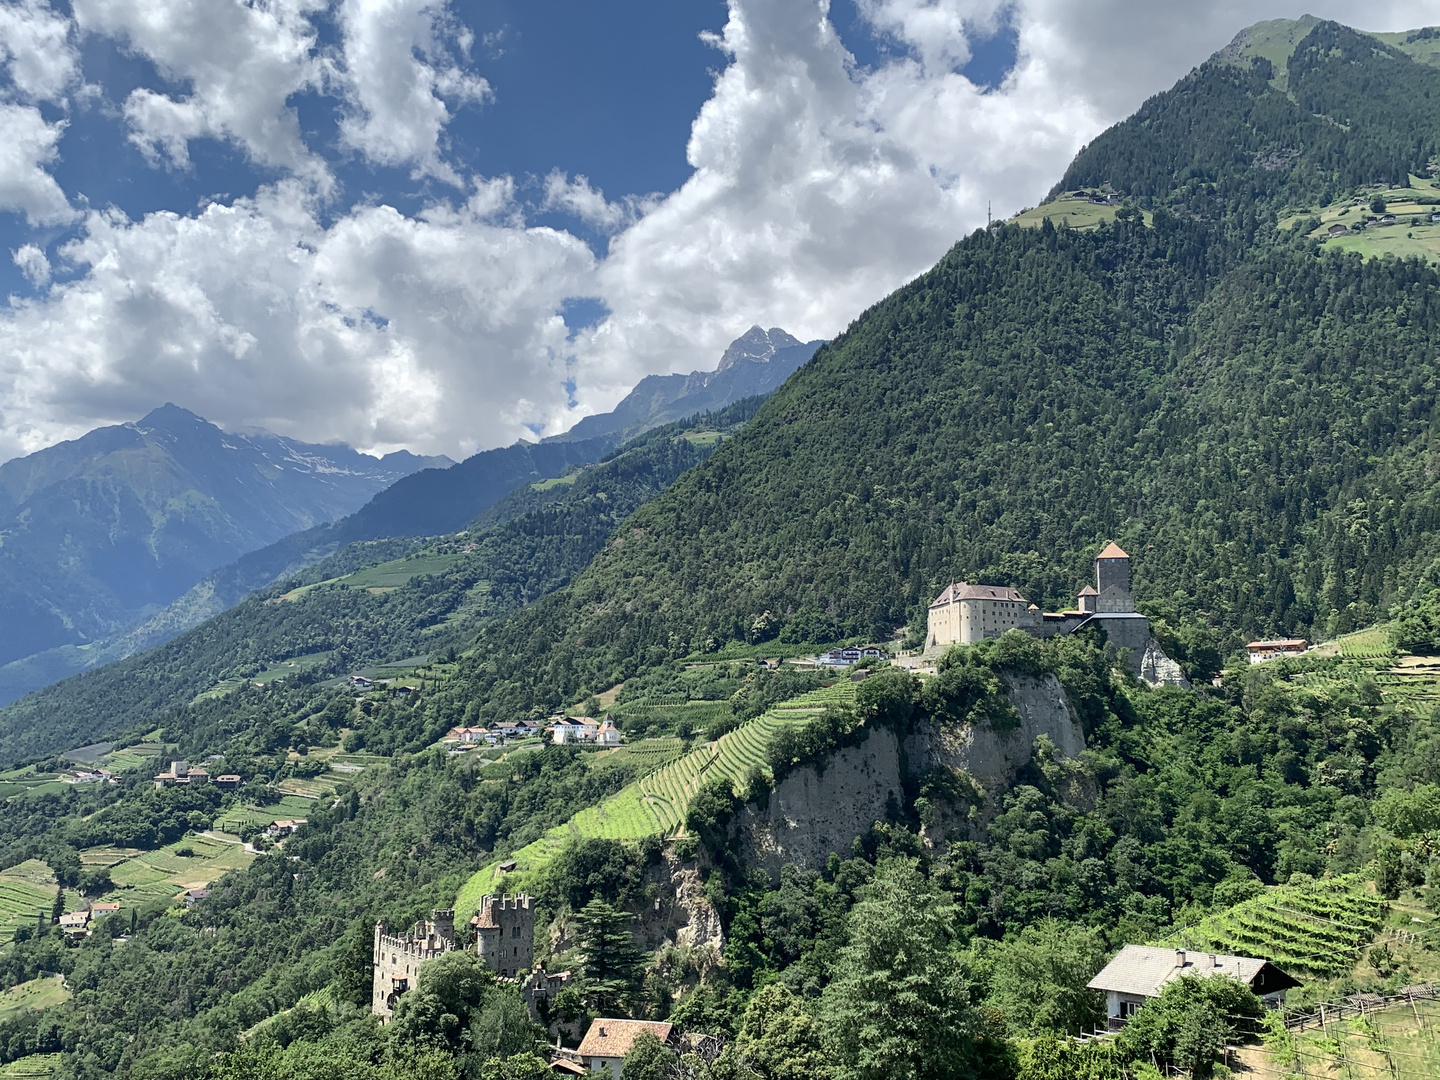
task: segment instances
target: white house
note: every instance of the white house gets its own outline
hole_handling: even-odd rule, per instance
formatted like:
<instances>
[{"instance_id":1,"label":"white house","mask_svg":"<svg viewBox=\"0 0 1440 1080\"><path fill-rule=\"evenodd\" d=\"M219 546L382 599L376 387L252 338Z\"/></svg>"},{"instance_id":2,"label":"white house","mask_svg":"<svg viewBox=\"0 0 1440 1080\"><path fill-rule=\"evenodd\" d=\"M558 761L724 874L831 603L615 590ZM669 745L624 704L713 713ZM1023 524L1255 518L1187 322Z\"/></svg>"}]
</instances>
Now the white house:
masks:
<instances>
[{"instance_id":1,"label":"white house","mask_svg":"<svg viewBox=\"0 0 1440 1080\"><path fill-rule=\"evenodd\" d=\"M1308 641L1304 639L1278 639L1251 642L1246 647L1249 664L1255 665L1279 658L1303 655L1308 650Z\"/></svg>"},{"instance_id":2,"label":"white house","mask_svg":"<svg viewBox=\"0 0 1440 1080\"><path fill-rule=\"evenodd\" d=\"M586 1068L592 1073L608 1072L613 1080L620 1080L623 1060L637 1038L644 1033L651 1033L663 1043L670 1044L673 1028L671 1023L608 1018L597 1018L591 1024L577 1051Z\"/></svg>"},{"instance_id":3,"label":"white house","mask_svg":"<svg viewBox=\"0 0 1440 1080\"><path fill-rule=\"evenodd\" d=\"M611 720L607 717L600 725L596 733L595 740L598 745L605 746L618 746L621 741L621 733Z\"/></svg>"},{"instance_id":4,"label":"white house","mask_svg":"<svg viewBox=\"0 0 1440 1080\"><path fill-rule=\"evenodd\" d=\"M1111 1031L1120 1029L1146 1000L1158 996L1166 983L1176 978L1191 977L1230 976L1244 983L1271 1008L1281 1007L1288 989L1302 984L1266 960L1222 954L1127 944L1086 986L1106 993L1108 1026Z\"/></svg>"}]
</instances>

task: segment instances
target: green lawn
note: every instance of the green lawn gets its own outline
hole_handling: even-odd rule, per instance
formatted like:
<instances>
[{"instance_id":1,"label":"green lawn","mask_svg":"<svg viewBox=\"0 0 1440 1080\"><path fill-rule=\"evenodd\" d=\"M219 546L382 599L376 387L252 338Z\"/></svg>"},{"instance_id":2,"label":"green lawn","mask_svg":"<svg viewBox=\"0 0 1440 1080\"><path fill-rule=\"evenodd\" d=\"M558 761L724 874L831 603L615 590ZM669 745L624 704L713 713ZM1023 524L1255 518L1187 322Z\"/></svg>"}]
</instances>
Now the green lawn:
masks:
<instances>
[{"instance_id":1,"label":"green lawn","mask_svg":"<svg viewBox=\"0 0 1440 1080\"><path fill-rule=\"evenodd\" d=\"M599 837L628 840L681 833L690 800L703 784L719 776L736 786L743 784L753 770L765 771L766 753L775 734L785 727L802 724L820 713L827 705L853 703L857 686L846 679L782 703L724 736L654 770L594 807L586 808L533 843L480 869L465 883L454 904L458 917L467 918L478 906L480 897L491 892L514 891L558 854L572 838ZM517 862L517 870L511 875L499 874L498 864L508 859Z\"/></svg>"},{"instance_id":2,"label":"green lawn","mask_svg":"<svg viewBox=\"0 0 1440 1080\"><path fill-rule=\"evenodd\" d=\"M63 1002L71 996L70 990L64 985L63 978L58 976L39 978L20 984L0 993L0 1023L12 1019L26 1012L38 1011Z\"/></svg>"},{"instance_id":3,"label":"green lawn","mask_svg":"<svg viewBox=\"0 0 1440 1080\"><path fill-rule=\"evenodd\" d=\"M464 560L465 556L459 553L445 554L417 554L416 555L375 565L338 579L340 584L352 588L398 588L416 576L442 573Z\"/></svg>"},{"instance_id":4,"label":"green lawn","mask_svg":"<svg viewBox=\"0 0 1440 1080\"><path fill-rule=\"evenodd\" d=\"M1101 205L1080 200L1061 199L1029 209L1011 219L1011 223L1026 227L1038 227L1047 219L1057 226L1065 225L1078 230L1093 229L1101 224L1114 221L1120 205ZM1147 225L1151 223L1152 215L1145 211L1144 218Z\"/></svg>"},{"instance_id":5,"label":"green lawn","mask_svg":"<svg viewBox=\"0 0 1440 1080\"><path fill-rule=\"evenodd\" d=\"M1282 227L1292 228L1318 218L1321 224L1308 233L1313 238L1322 239L1327 248L1356 252L1366 257L1417 257L1428 260L1440 260L1440 224L1431 225L1427 219L1431 211L1440 210L1440 187L1430 180L1412 176L1410 187L1363 193L1328 205L1291 213L1281 221ZM1334 224L1350 225L1372 215L1368 204L1377 193L1385 199L1387 212L1396 214L1397 220L1393 225L1369 226L1365 230L1327 239L1325 233Z\"/></svg>"},{"instance_id":6,"label":"green lawn","mask_svg":"<svg viewBox=\"0 0 1440 1080\"><path fill-rule=\"evenodd\" d=\"M561 477L551 478L531 484L532 491L546 491L561 486L572 485L579 477L581 471L577 471Z\"/></svg>"}]
</instances>

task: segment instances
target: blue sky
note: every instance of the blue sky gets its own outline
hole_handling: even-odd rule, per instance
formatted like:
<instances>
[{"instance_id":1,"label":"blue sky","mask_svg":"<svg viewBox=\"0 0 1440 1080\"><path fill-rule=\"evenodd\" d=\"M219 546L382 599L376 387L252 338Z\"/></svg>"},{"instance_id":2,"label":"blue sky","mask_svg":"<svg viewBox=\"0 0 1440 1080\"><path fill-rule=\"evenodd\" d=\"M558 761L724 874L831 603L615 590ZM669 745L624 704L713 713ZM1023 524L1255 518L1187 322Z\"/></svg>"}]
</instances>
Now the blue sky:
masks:
<instances>
[{"instance_id":1,"label":"blue sky","mask_svg":"<svg viewBox=\"0 0 1440 1080\"><path fill-rule=\"evenodd\" d=\"M726 344L754 322L827 338L979 224L1037 201L1078 147L1259 18L1299 15L1301 8L1265 0L1095 0L401 0L0 0L0 229L9 258L0 261L0 460L174 400L228 427L263 426L308 440L456 455L567 427L581 415L609 407L646 373L712 367ZM1327 0L1316 12L1382 30L1440 22L1435 0Z\"/></svg>"}]
</instances>

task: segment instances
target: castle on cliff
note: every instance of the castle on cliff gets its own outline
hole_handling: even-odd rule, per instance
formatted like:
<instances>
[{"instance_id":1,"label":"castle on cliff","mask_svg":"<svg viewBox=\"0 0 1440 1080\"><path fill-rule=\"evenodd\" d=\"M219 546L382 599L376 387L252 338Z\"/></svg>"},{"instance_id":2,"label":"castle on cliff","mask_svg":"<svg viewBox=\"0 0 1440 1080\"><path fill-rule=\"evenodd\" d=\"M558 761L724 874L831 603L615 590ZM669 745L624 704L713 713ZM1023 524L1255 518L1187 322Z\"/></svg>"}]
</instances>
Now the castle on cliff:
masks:
<instances>
[{"instance_id":1,"label":"castle on cliff","mask_svg":"<svg viewBox=\"0 0 1440 1080\"><path fill-rule=\"evenodd\" d=\"M399 998L414 986L420 969L427 961L456 949L453 910L434 910L430 920L419 921L404 935L391 935L384 921L375 923L372 976L372 1013L388 1021ZM533 898L523 894L516 896L483 896L478 913L470 921L476 932L476 952L491 970L503 978L520 978L530 973L534 959L534 921Z\"/></svg>"},{"instance_id":2,"label":"castle on cliff","mask_svg":"<svg viewBox=\"0 0 1440 1080\"><path fill-rule=\"evenodd\" d=\"M1088 626L1104 630L1107 641L1121 649L1127 668L1151 684L1189 685L1177 665L1165 655L1151 634L1148 618L1135 611L1130 584L1130 556L1112 541L1095 558L1095 585L1081 589L1074 609L1053 613L1043 612L1012 587L951 582L929 607L925 656L935 657L953 644L970 644L1017 629L1041 638L1073 633Z\"/></svg>"}]
</instances>

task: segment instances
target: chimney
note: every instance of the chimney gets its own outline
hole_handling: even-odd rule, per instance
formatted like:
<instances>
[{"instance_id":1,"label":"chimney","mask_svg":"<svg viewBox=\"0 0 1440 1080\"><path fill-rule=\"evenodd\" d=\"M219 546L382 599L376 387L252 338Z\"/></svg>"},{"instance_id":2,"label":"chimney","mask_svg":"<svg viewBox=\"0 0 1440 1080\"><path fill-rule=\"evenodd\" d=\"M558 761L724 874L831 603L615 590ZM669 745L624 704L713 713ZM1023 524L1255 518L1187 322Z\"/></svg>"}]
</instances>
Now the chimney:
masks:
<instances>
[{"instance_id":1,"label":"chimney","mask_svg":"<svg viewBox=\"0 0 1440 1080\"><path fill-rule=\"evenodd\" d=\"M1175 967L1180 968L1184 968L1186 961L1186 954L1184 949L1176 949Z\"/></svg>"},{"instance_id":2,"label":"chimney","mask_svg":"<svg viewBox=\"0 0 1440 1080\"><path fill-rule=\"evenodd\" d=\"M1212 968L1221 966L1214 952L1209 954L1210 964Z\"/></svg>"}]
</instances>

